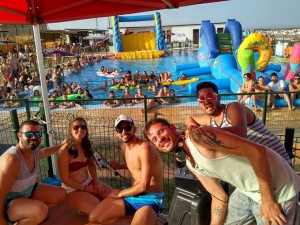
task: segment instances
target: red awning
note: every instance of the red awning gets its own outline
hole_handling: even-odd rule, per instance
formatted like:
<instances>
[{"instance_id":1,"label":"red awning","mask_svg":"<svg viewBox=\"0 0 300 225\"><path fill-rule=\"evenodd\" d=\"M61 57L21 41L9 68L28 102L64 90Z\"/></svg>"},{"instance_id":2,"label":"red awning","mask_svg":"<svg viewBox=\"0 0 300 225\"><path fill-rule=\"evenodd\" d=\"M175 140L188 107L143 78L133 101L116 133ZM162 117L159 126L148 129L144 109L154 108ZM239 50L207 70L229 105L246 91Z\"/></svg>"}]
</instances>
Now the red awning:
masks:
<instances>
[{"instance_id":1,"label":"red awning","mask_svg":"<svg viewBox=\"0 0 300 225\"><path fill-rule=\"evenodd\" d=\"M224 1L225 0L5 0L0 2L0 24L41 24L59 22L76 20L100 17L104 17L116 15L120 15L164 9L176 8L184 6Z\"/></svg>"}]
</instances>

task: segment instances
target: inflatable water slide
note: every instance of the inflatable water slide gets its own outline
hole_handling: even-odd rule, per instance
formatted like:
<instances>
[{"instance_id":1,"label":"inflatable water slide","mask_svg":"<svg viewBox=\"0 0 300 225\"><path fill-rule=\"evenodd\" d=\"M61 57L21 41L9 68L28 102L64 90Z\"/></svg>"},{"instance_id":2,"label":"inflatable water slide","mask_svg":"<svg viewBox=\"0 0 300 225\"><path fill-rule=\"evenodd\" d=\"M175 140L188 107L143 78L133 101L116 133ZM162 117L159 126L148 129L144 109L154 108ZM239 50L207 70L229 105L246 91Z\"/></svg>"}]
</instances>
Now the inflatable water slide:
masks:
<instances>
[{"instance_id":1,"label":"inflatable water slide","mask_svg":"<svg viewBox=\"0 0 300 225\"><path fill-rule=\"evenodd\" d=\"M202 21L202 25L200 29L199 45L198 54L198 62L191 64L187 64L177 65L175 68L176 71L180 71L181 75L183 73L188 77L197 76L205 74L211 74L211 68L213 65L215 58L223 54L233 54L238 48L242 41L242 30L241 26L239 22L229 18L225 26L224 33L217 33L214 25L208 20Z\"/></svg>"},{"instance_id":2,"label":"inflatable water slide","mask_svg":"<svg viewBox=\"0 0 300 225\"><path fill-rule=\"evenodd\" d=\"M280 65L270 64L269 63L272 54L272 50L267 39L262 34L258 33L250 34L246 39L242 40L242 27L240 23L234 19L228 19L224 29L224 33L217 34L216 31L215 26L208 20L203 21L200 31L198 55L198 62L196 63L183 65L177 65L175 69L184 73L189 77L196 76L200 76L200 82L202 74L211 74L214 78L212 82L216 83L219 89L228 89L235 93L239 89L243 82L243 74L249 72L253 74L253 79L255 79L259 76L264 76L266 82L270 82L269 75L273 72L277 72L280 80L284 78L283 74L278 73L281 69ZM189 86L189 91L191 94L195 94L196 83L191 83Z\"/></svg>"},{"instance_id":3,"label":"inflatable water slide","mask_svg":"<svg viewBox=\"0 0 300 225\"><path fill-rule=\"evenodd\" d=\"M164 55L165 53L164 49L165 47L163 29L162 31L161 18L160 13L157 12L152 15L130 16L112 16L113 40L113 44L116 58L125 59L130 59L153 58L157 58ZM151 21L152 19L154 22L154 31L152 32L137 33L121 34L119 28L119 22Z\"/></svg>"}]
</instances>

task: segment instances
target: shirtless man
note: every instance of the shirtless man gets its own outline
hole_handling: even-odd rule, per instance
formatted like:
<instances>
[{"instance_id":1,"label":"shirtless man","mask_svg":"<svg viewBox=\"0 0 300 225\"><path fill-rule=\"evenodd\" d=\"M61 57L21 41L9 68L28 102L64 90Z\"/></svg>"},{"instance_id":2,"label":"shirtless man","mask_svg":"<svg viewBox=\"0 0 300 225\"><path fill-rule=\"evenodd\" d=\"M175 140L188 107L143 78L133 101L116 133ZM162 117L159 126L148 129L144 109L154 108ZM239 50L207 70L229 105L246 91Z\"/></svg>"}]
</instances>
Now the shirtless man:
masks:
<instances>
[{"instance_id":1,"label":"shirtless man","mask_svg":"<svg viewBox=\"0 0 300 225\"><path fill-rule=\"evenodd\" d=\"M142 88L140 85L137 89L137 94L133 97L135 97L135 103L140 103L144 102L144 99L138 99L140 98L144 98L144 94L142 90Z\"/></svg>"},{"instance_id":2,"label":"shirtless man","mask_svg":"<svg viewBox=\"0 0 300 225\"><path fill-rule=\"evenodd\" d=\"M14 78L16 83L16 81L17 81L19 77L20 65L19 58L18 60L17 55L15 52L12 56L11 61L10 59L10 63L12 70L12 75Z\"/></svg>"},{"instance_id":3,"label":"shirtless man","mask_svg":"<svg viewBox=\"0 0 300 225\"><path fill-rule=\"evenodd\" d=\"M115 99L115 95L114 91L110 91L109 94L109 100L105 100L103 103L104 106L110 106L108 107L113 108L119 106L120 104L119 100L117 100Z\"/></svg>"},{"instance_id":4,"label":"shirtless man","mask_svg":"<svg viewBox=\"0 0 300 225\"><path fill-rule=\"evenodd\" d=\"M125 157L126 165L121 164L115 161L111 161L111 166L115 169L129 169L133 179L131 187L122 190L118 189L113 190L109 196L105 199L90 213L89 222L104 225L112 224L114 222L125 216L133 215L131 225L157 225L157 213L163 208L163 178L162 163L159 155L154 146L136 136L136 128L131 117L122 114L115 120L115 133L118 139L122 140L121 150Z\"/></svg>"},{"instance_id":5,"label":"shirtless man","mask_svg":"<svg viewBox=\"0 0 300 225\"><path fill-rule=\"evenodd\" d=\"M264 96L263 92L267 90L268 91L270 91L270 86L264 83L264 78L263 76L259 76L258 79L258 84L254 85L254 88L255 92L259 93L263 93L262 94L252 95L253 106L254 106L255 111L261 111L261 109L257 107L257 100L261 100L262 101L264 100ZM272 101L271 100L271 95L268 95L268 102Z\"/></svg>"},{"instance_id":6,"label":"shirtless man","mask_svg":"<svg viewBox=\"0 0 300 225\"><path fill-rule=\"evenodd\" d=\"M221 97L218 93L218 88L213 82L202 82L197 85L197 91L199 106L201 110L206 114L202 115L193 115L186 118L185 122L187 127L194 126L203 126L203 125L215 127L231 133L233 133L244 138L266 146L280 154L291 166L291 161L287 152L284 146L278 137L268 129L250 109L240 103L234 102L227 104L221 104Z\"/></svg>"},{"instance_id":7,"label":"shirtless man","mask_svg":"<svg viewBox=\"0 0 300 225\"><path fill-rule=\"evenodd\" d=\"M3 58L3 61L1 67L1 72L3 76L2 83L7 86L6 87L7 93L10 93L11 88L15 89L14 88L14 78L12 76L12 69L11 65L7 63L7 59L5 58Z\"/></svg>"},{"instance_id":8,"label":"shirtless man","mask_svg":"<svg viewBox=\"0 0 300 225\"><path fill-rule=\"evenodd\" d=\"M144 134L159 150L165 153L180 152L183 157L185 152L186 165L189 169L199 180L205 188L211 195L211 219L210 224L234 224L238 225L253 224L260 224L293 225L296 212L297 202L297 196L300 189L300 178L285 160L269 148L220 129L207 126L190 127L186 133L186 137L179 134L174 125L163 119L157 118L148 122L145 127ZM235 191L229 197L223 189L220 183L220 179L236 187Z\"/></svg>"},{"instance_id":9,"label":"shirtless man","mask_svg":"<svg viewBox=\"0 0 300 225\"><path fill-rule=\"evenodd\" d=\"M168 98L156 98L154 99L149 99L147 105L147 110L149 110L162 104L162 103L169 104L171 103L168 100ZM167 85L165 85L159 92L157 96L155 97L165 97L169 96L169 86ZM141 109L142 112L144 112L144 109Z\"/></svg>"},{"instance_id":10,"label":"shirtless man","mask_svg":"<svg viewBox=\"0 0 300 225\"><path fill-rule=\"evenodd\" d=\"M135 75L134 73L133 79L138 82L140 82L141 75L139 74L139 70L136 70Z\"/></svg>"},{"instance_id":11,"label":"shirtless man","mask_svg":"<svg viewBox=\"0 0 300 225\"><path fill-rule=\"evenodd\" d=\"M134 103L134 95L130 93L130 88L129 86L125 86L125 90L124 88L125 93L122 96L122 104L125 105L127 104L134 105L135 101ZM130 99L127 99L128 98Z\"/></svg>"},{"instance_id":12,"label":"shirtless man","mask_svg":"<svg viewBox=\"0 0 300 225\"><path fill-rule=\"evenodd\" d=\"M292 92L300 92L300 74L296 75L295 74L294 80L293 82L289 84L289 91ZM291 106L294 107L294 100L297 98L299 98L300 93L291 93Z\"/></svg>"},{"instance_id":13,"label":"shirtless man","mask_svg":"<svg viewBox=\"0 0 300 225\"><path fill-rule=\"evenodd\" d=\"M241 93L249 93L254 92L254 81L252 79L252 75L249 73L245 73L243 76L244 80L243 84L239 90L238 92ZM248 95L238 95L238 102L244 104L245 100L249 97L251 97Z\"/></svg>"},{"instance_id":14,"label":"shirtless man","mask_svg":"<svg viewBox=\"0 0 300 225\"><path fill-rule=\"evenodd\" d=\"M131 71L127 71L127 73L123 76L125 80L126 83L130 82L132 80L132 76Z\"/></svg>"}]
</instances>

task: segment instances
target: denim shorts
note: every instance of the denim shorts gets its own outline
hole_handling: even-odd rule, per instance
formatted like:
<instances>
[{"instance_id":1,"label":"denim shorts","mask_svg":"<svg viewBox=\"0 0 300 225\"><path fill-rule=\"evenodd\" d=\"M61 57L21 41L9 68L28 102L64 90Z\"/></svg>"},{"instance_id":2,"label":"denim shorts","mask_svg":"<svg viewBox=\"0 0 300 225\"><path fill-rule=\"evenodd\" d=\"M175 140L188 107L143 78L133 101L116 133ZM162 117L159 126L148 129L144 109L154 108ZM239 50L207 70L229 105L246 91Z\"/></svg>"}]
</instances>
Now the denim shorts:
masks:
<instances>
[{"instance_id":1,"label":"denim shorts","mask_svg":"<svg viewBox=\"0 0 300 225\"><path fill-rule=\"evenodd\" d=\"M230 197L228 205L227 214L224 220L224 225L247 225L252 224L256 221L256 225L265 225L264 217L260 217L260 203L257 203L237 189L236 189ZM285 215L287 221L286 225L293 225L293 223L296 211L297 195L290 199L290 200L280 203L284 215Z\"/></svg>"}]
</instances>

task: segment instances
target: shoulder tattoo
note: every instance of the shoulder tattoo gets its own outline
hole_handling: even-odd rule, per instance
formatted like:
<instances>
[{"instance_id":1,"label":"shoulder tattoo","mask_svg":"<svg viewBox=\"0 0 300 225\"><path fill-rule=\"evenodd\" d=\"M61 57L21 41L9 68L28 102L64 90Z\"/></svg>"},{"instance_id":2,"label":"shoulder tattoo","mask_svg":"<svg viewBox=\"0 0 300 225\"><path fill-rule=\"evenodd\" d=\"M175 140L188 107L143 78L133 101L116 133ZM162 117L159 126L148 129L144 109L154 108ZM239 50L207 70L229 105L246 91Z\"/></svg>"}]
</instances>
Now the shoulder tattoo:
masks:
<instances>
[{"instance_id":1,"label":"shoulder tattoo","mask_svg":"<svg viewBox=\"0 0 300 225\"><path fill-rule=\"evenodd\" d=\"M207 128L201 127L200 127L193 130L189 133L189 136L193 142L194 140L195 142L200 144L203 143L211 147L212 148L216 148L220 147L228 149L234 149L235 147L226 146L222 141L218 139L216 134L215 134L213 130Z\"/></svg>"}]
</instances>

